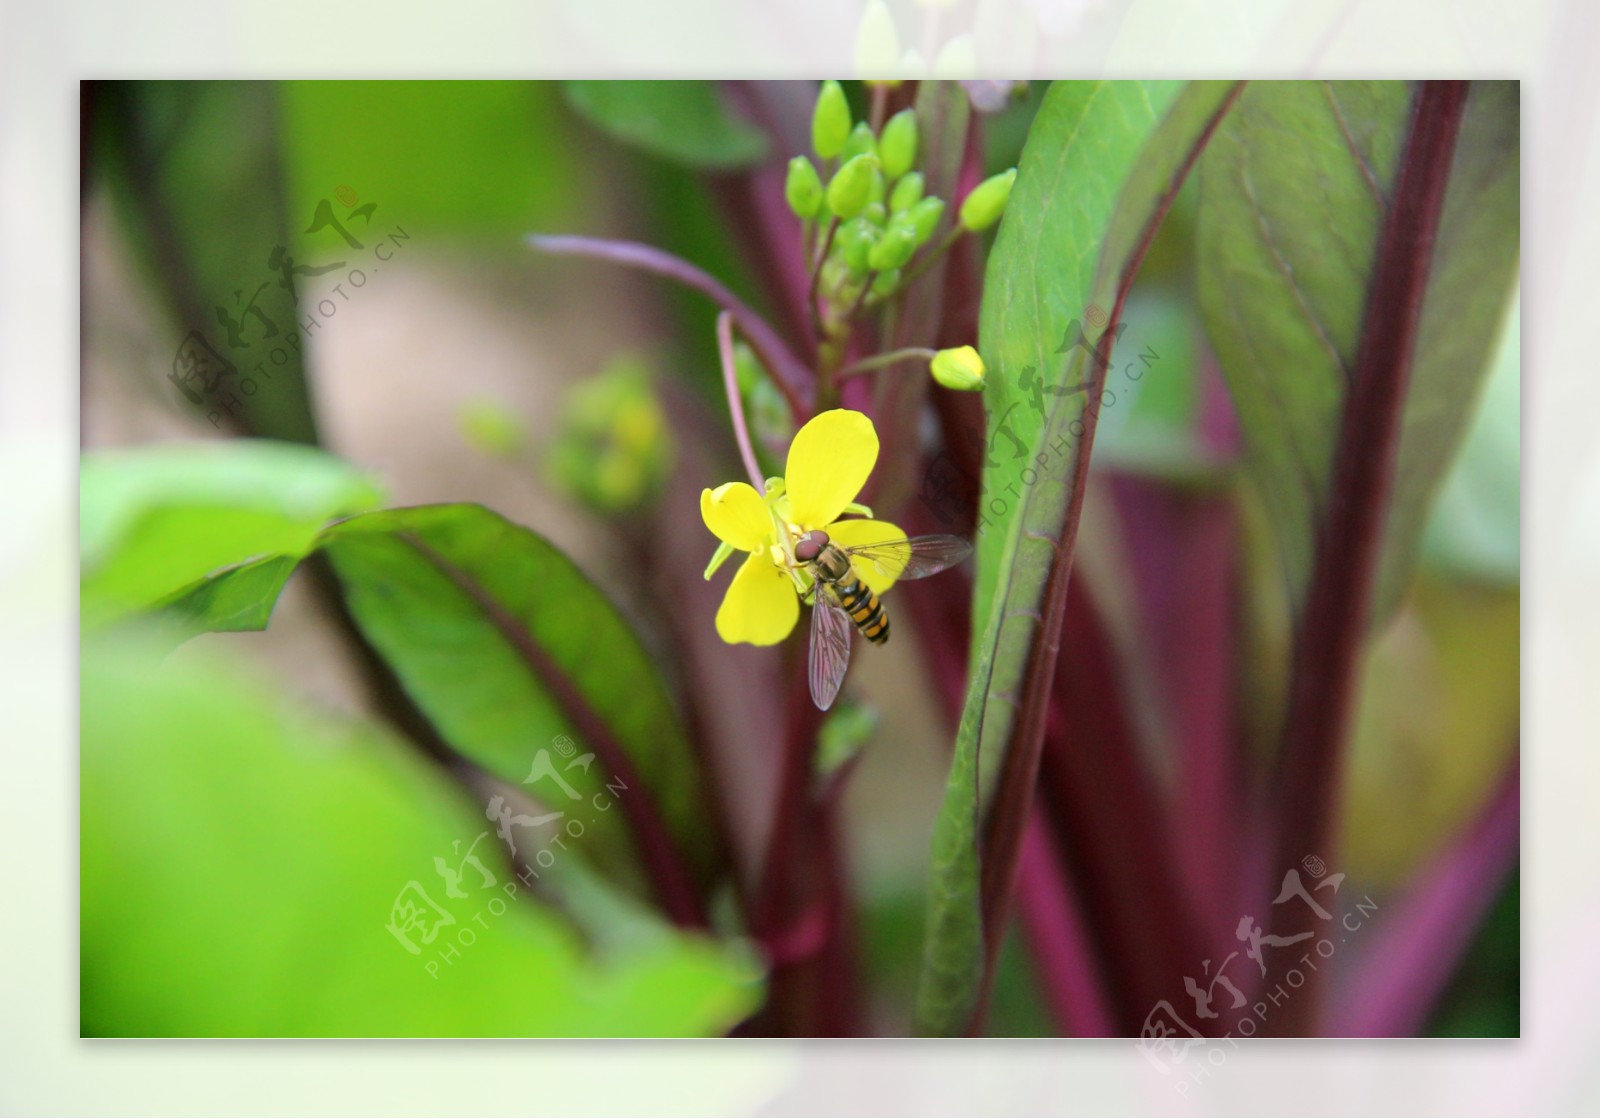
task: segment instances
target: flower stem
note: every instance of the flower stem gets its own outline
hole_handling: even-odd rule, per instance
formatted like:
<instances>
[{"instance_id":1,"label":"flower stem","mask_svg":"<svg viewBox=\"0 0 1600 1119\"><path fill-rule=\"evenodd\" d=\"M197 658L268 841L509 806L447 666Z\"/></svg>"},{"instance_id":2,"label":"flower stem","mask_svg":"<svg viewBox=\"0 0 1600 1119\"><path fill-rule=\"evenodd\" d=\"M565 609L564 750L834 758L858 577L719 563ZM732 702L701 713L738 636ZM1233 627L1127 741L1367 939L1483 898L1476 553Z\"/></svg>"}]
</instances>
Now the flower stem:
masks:
<instances>
[{"instance_id":1,"label":"flower stem","mask_svg":"<svg viewBox=\"0 0 1600 1119\"><path fill-rule=\"evenodd\" d=\"M807 390L810 383L809 372L769 323L722 284L702 270L677 257L648 245L579 236L528 235L527 244L546 253L582 256L639 268L677 281L709 297L737 320L746 338L760 356L789 405L797 422L808 414Z\"/></svg>"},{"instance_id":2,"label":"flower stem","mask_svg":"<svg viewBox=\"0 0 1600 1119\"><path fill-rule=\"evenodd\" d=\"M815 333L821 333L816 303L821 270L831 248L839 223L838 218L834 217L829 222L812 262L806 297L807 310Z\"/></svg>"},{"instance_id":3,"label":"flower stem","mask_svg":"<svg viewBox=\"0 0 1600 1119\"><path fill-rule=\"evenodd\" d=\"M928 270L934 262L957 243L965 231L958 221L933 248L923 253L909 272L904 274L897 289L897 293L905 290ZM879 300L871 300L868 305L874 305Z\"/></svg>"},{"instance_id":4,"label":"flower stem","mask_svg":"<svg viewBox=\"0 0 1600 1119\"><path fill-rule=\"evenodd\" d=\"M838 371L834 380L841 380L911 360L929 362L937 355L935 350L925 347L906 347L855 362Z\"/></svg>"},{"instance_id":5,"label":"flower stem","mask_svg":"<svg viewBox=\"0 0 1600 1119\"><path fill-rule=\"evenodd\" d=\"M869 124L875 134L881 132L886 117L889 91L888 87L882 84L877 84L872 87L869 120Z\"/></svg>"},{"instance_id":6,"label":"flower stem","mask_svg":"<svg viewBox=\"0 0 1600 1119\"><path fill-rule=\"evenodd\" d=\"M723 310L717 317L716 330L724 383L735 434L741 456L752 484L759 494L764 492L765 484L753 447L738 385L732 337L732 314Z\"/></svg>"}]
</instances>

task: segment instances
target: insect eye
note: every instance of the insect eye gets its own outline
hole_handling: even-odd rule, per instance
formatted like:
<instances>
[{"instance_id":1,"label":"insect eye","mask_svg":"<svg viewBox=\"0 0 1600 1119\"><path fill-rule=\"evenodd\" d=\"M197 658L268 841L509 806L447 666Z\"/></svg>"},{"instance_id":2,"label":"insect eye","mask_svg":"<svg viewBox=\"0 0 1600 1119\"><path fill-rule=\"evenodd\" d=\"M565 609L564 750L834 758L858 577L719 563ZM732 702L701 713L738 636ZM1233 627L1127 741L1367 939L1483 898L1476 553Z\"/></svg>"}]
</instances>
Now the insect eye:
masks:
<instances>
[{"instance_id":1,"label":"insect eye","mask_svg":"<svg viewBox=\"0 0 1600 1119\"><path fill-rule=\"evenodd\" d=\"M799 539L795 546L795 558L803 562L809 562L816 559L827 542L826 534L814 531L806 534Z\"/></svg>"}]
</instances>

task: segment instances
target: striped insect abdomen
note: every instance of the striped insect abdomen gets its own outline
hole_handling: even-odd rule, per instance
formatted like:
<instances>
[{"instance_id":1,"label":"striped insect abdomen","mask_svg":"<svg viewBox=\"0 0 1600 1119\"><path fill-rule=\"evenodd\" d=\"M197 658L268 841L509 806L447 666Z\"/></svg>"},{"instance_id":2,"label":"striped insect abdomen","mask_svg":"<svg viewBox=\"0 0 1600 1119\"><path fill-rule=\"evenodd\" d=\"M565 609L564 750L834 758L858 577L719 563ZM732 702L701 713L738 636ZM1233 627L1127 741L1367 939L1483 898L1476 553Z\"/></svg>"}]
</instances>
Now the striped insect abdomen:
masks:
<instances>
[{"instance_id":1,"label":"striped insect abdomen","mask_svg":"<svg viewBox=\"0 0 1600 1119\"><path fill-rule=\"evenodd\" d=\"M834 584L840 604L863 635L873 643L884 644L889 638L889 619L881 601L870 588L856 579L851 578Z\"/></svg>"}]
</instances>

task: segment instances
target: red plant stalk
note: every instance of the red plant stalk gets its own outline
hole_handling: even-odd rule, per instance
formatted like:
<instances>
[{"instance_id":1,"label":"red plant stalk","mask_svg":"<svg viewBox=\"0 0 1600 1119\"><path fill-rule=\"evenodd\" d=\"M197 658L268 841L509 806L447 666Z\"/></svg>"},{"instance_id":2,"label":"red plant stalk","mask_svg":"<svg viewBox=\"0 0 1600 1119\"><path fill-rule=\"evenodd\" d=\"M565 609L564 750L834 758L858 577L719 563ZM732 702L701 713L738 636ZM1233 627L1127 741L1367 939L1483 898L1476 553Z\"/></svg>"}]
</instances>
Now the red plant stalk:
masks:
<instances>
[{"instance_id":1,"label":"red plant stalk","mask_svg":"<svg viewBox=\"0 0 1600 1119\"><path fill-rule=\"evenodd\" d=\"M1381 232L1360 342L1335 448L1326 513L1295 644L1284 740L1277 783L1278 832L1266 885L1275 892L1284 874L1309 857L1336 859L1335 819L1341 800L1342 768L1401 432L1401 421L1434 245L1468 90L1466 81L1426 81L1419 85L1390 210ZM1267 956L1263 993L1284 992L1263 1028L1282 1036L1311 1035L1320 1019L1319 970L1300 968L1304 985L1291 987L1288 977L1298 966L1298 952L1278 951ZM1301 906L1273 905L1271 934L1285 938L1303 933L1306 914Z\"/></svg>"}]
</instances>

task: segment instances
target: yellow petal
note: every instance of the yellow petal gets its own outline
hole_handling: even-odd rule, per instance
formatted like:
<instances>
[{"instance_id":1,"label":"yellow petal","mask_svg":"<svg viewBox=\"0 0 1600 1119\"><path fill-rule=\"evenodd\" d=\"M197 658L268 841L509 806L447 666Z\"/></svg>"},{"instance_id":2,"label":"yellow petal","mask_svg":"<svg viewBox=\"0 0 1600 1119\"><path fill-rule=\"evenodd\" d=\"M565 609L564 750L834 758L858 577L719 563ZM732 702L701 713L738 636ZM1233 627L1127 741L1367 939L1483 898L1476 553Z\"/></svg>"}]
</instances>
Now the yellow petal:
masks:
<instances>
[{"instance_id":1,"label":"yellow petal","mask_svg":"<svg viewBox=\"0 0 1600 1119\"><path fill-rule=\"evenodd\" d=\"M875 465L880 445L871 421L865 414L845 409L836 409L819 414L802 427L791 444L786 467L786 481L791 520L806 529L823 527L833 522L858 495Z\"/></svg>"},{"instance_id":2,"label":"yellow petal","mask_svg":"<svg viewBox=\"0 0 1600 1119\"><path fill-rule=\"evenodd\" d=\"M742 551L751 552L763 550L774 533L772 521L762 497L750 484L732 481L713 490L704 489L701 498L701 513L706 526L721 540Z\"/></svg>"},{"instance_id":3,"label":"yellow petal","mask_svg":"<svg viewBox=\"0 0 1600 1119\"><path fill-rule=\"evenodd\" d=\"M758 552L748 557L731 582L716 616L716 627L723 640L731 644L744 642L756 645L772 645L781 641L792 631L799 617L799 601L793 584L788 575L764 553Z\"/></svg>"},{"instance_id":4,"label":"yellow petal","mask_svg":"<svg viewBox=\"0 0 1600 1119\"><path fill-rule=\"evenodd\" d=\"M831 542L845 549L905 540L907 535L899 528L887 522L869 519L852 519L834 523L826 528ZM855 555L851 559L851 566L857 577L875 592L881 594L891 587L904 569L904 556L892 554L884 557L870 558Z\"/></svg>"}]
</instances>

